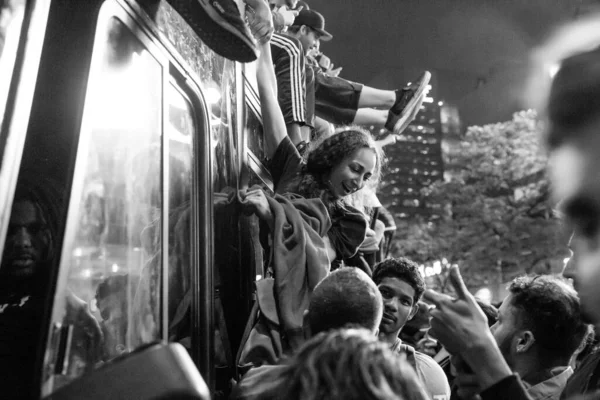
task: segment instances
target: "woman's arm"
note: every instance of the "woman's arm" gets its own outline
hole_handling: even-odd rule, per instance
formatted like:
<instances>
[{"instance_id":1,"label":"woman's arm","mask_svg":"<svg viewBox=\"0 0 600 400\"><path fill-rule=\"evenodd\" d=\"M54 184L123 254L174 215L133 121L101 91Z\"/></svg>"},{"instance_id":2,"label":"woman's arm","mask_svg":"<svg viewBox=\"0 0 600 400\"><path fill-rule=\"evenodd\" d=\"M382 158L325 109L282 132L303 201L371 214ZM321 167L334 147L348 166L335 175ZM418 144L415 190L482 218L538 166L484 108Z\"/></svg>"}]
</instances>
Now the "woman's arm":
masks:
<instances>
[{"instance_id":1,"label":"woman's arm","mask_svg":"<svg viewBox=\"0 0 600 400\"><path fill-rule=\"evenodd\" d=\"M277 98L277 83L271 55L270 42L259 44L260 55L256 64L256 70L258 87L262 114L266 156L269 158L273 157L278 146L287 134L285 122Z\"/></svg>"}]
</instances>

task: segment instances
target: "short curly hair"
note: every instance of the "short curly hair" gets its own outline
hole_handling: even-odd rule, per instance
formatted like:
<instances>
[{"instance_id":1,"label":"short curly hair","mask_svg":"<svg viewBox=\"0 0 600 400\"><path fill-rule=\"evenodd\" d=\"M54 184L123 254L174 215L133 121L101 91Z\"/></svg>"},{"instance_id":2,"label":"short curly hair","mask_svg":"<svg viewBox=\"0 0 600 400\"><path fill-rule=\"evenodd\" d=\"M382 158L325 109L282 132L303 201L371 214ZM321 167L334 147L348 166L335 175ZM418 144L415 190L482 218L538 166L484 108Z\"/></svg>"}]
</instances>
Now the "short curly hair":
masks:
<instances>
[{"instance_id":1,"label":"short curly hair","mask_svg":"<svg viewBox=\"0 0 600 400\"><path fill-rule=\"evenodd\" d=\"M364 148L372 149L376 155L376 162L374 171L369 183L375 185L381 175L381 171L384 160L384 156L380 146L378 146L369 132L363 128L356 126L348 126L337 131L332 135L317 143L310 148L306 158L306 163L303 169L303 177L299 189L301 194L309 198L319 197L324 190L328 190L324 177L338 164L358 150Z\"/></svg>"},{"instance_id":2,"label":"short curly hair","mask_svg":"<svg viewBox=\"0 0 600 400\"><path fill-rule=\"evenodd\" d=\"M415 290L414 300L414 304L417 304L425 290L426 286L423 275L420 271L419 266L414 262L404 257L397 258L389 258L375 265L372 278L374 282L378 285L381 283L383 279L388 277L395 278L408 283Z\"/></svg>"},{"instance_id":3,"label":"short curly hair","mask_svg":"<svg viewBox=\"0 0 600 400\"><path fill-rule=\"evenodd\" d=\"M562 278L546 275L530 277L526 276L517 278L510 284L509 289L511 296L511 305L521 311L520 323L522 327L531 330L537 342L542 348L541 355L547 359L542 362L550 364L559 359L567 363L571 356L581 343L587 332L588 327L584 322L581 315L580 303L577 293Z\"/></svg>"}]
</instances>

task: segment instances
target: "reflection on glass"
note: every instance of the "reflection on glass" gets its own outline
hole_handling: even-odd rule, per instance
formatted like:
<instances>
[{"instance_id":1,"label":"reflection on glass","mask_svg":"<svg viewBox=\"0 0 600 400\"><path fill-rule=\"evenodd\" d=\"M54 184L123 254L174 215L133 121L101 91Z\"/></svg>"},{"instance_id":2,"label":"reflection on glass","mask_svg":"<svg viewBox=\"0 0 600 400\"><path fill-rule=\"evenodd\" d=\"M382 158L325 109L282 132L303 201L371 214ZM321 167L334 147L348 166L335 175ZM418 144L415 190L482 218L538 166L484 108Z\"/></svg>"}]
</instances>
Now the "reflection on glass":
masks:
<instances>
[{"instance_id":1,"label":"reflection on glass","mask_svg":"<svg viewBox=\"0 0 600 400\"><path fill-rule=\"evenodd\" d=\"M10 1L4 1L0 3L0 125L2 122L3 118L16 55L19 42L21 28L23 20L25 4L25 0L14 0Z\"/></svg>"},{"instance_id":2,"label":"reflection on glass","mask_svg":"<svg viewBox=\"0 0 600 400\"><path fill-rule=\"evenodd\" d=\"M191 216L192 159L193 155L192 140L195 131L194 114L190 103L183 93L173 85L170 85L166 94L169 115L166 133L169 140L169 275L169 296L168 309L169 341L178 341L188 348L191 344L190 336L189 311L191 304L191 273L190 269L192 265Z\"/></svg>"},{"instance_id":3,"label":"reflection on glass","mask_svg":"<svg viewBox=\"0 0 600 400\"><path fill-rule=\"evenodd\" d=\"M84 114L84 118L68 220L61 270L68 270L66 293L57 293L53 318L54 325L73 329L64 366L55 366L59 344L52 340L46 356L46 382L45 394L117 356L160 338L161 215L162 211L161 164L161 91L162 73L161 66L122 22L113 18L99 28L105 31L104 37L96 44ZM101 335L91 336L89 330L100 329Z\"/></svg>"}]
</instances>

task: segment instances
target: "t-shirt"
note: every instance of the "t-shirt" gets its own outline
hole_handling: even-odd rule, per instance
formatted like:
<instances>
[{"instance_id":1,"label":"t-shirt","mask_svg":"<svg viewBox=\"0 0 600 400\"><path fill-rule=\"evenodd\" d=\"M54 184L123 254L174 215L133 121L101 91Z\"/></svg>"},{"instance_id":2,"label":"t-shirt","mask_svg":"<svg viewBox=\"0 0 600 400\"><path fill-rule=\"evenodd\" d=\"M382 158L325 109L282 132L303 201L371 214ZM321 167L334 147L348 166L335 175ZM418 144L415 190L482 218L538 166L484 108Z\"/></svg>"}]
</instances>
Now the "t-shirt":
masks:
<instances>
[{"instance_id":1,"label":"t-shirt","mask_svg":"<svg viewBox=\"0 0 600 400\"><path fill-rule=\"evenodd\" d=\"M403 343L399 338L390 348L400 354L406 354L408 362L412 365L422 383L425 390L432 400L449 400L451 391L447 378L442 368L430 357L422 353L417 351L412 347Z\"/></svg>"}]
</instances>

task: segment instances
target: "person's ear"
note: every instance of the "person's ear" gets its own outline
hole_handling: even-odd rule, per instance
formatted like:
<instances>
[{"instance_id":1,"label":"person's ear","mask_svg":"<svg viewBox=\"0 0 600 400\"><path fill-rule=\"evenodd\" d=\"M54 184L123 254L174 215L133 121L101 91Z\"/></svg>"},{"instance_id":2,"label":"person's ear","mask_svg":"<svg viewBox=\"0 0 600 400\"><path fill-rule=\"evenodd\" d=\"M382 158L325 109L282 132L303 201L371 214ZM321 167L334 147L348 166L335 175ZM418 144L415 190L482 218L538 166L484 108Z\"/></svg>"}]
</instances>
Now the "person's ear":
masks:
<instances>
[{"instance_id":1,"label":"person's ear","mask_svg":"<svg viewBox=\"0 0 600 400\"><path fill-rule=\"evenodd\" d=\"M309 33L309 29L306 25L302 25L299 30L301 34L306 35Z\"/></svg>"},{"instance_id":2,"label":"person's ear","mask_svg":"<svg viewBox=\"0 0 600 400\"><path fill-rule=\"evenodd\" d=\"M516 344L516 352L519 353L524 353L528 351L533 345L535 342L535 338L532 332L530 331L525 331L520 334Z\"/></svg>"},{"instance_id":3,"label":"person's ear","mask_svg":"<svg viewBox=\"0 0 600 400\"><path fill-rule=\"evenodd\" d=\"M304 311L303 316L303 325L302 325L304 337L307 340L311 338L312 337L312 333L309 325L309 321L308 317L309 313L308 309Z\"/></svg>"},{"instance_id":4,"label":"person's ear","mask_svg":"<svg viewBox=\"0 0 600 400\"><path fill-rule=\"evenodd\" d=\"M409 315L408 320L410 320L417 314L419 310L419 306L418 302L414 304Z\"/></svg>"}]
</instances>

